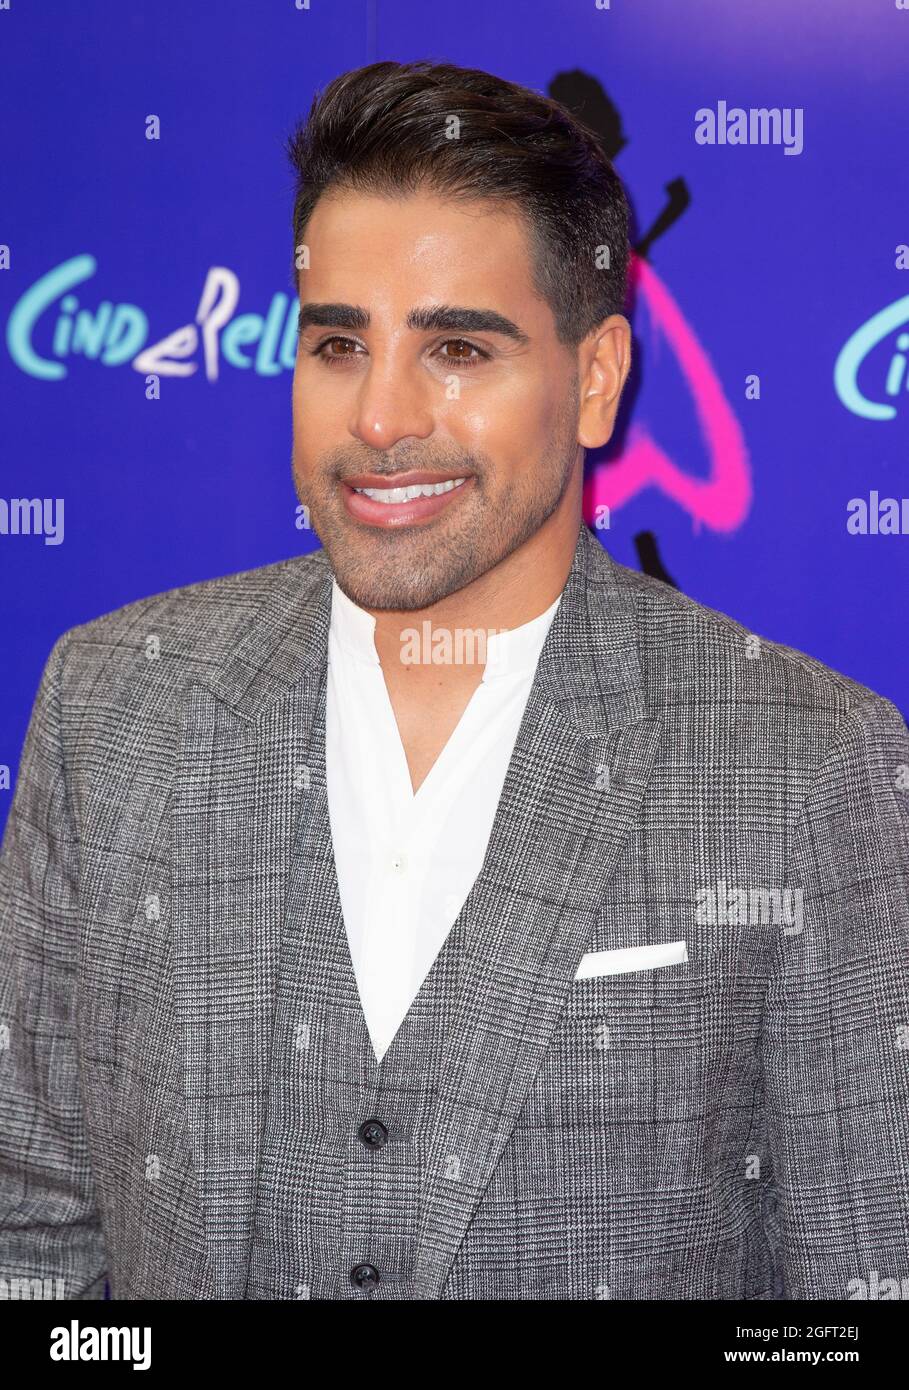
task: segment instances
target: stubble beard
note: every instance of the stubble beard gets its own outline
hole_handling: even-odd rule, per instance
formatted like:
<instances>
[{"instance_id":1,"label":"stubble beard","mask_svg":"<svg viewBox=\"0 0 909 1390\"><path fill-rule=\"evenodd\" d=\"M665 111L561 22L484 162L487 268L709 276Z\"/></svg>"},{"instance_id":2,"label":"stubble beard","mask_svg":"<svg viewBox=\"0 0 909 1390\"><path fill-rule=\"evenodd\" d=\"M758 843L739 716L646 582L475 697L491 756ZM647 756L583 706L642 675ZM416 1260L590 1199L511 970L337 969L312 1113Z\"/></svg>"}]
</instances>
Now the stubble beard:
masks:
<instances>
[{"instance_id":1,"label":"stubble beard","mask_svg":"<svg viewBox=\"0 0 909 1390\"><path fill-rule=\"evenodd\" d=\"M424 449L395 459L395 467L425 468L457 477L458 466L475 475L470 485L472 495L453 504L462 514L440 515L439 523L387 531L355 523L347 514L338 483L343 475L352 476L354 469L370 469L348 458L338 466L337 456L320 470L315 488L297 480L298 496L310 510L313 526L322 543L338 585L359 606L375 610L410 611L431 607L493 569L534 535L558 507L568 487L577 458L577 390L559 412L547 447L533 472L538 484L494 493L495 464L487 458L460 454L453 463Z\"/></svg>"}]
</instances>

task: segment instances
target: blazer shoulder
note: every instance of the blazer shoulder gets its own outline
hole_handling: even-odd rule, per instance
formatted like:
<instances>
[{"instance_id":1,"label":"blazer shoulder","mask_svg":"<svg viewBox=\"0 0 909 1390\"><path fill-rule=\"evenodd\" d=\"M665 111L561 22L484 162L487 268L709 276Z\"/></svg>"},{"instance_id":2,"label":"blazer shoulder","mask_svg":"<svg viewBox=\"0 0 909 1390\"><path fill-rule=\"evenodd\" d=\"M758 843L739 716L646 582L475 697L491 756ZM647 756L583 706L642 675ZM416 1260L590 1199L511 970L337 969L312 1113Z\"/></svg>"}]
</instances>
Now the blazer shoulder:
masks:
<instances>
[{"instance_id":1,"label":"blazer shoulder","mask_svg":"<svg viewBox=\"0 0 909 1390\"><path fill-rule=\"evenodd\" d=\"M155 665L161 656L160 670L169 672L168 683L212 671L230 657L252 625L262 623L279 624L292 601L296 612L305 614L309 601L324 579L328 565L325 553L322 549L265 565L179 586L136 599L65 631L54 646L64 654L66 699L80 703L99 690L114 695L122 677L135 681L136 661Z\"/></svg>"},{"instance_id":2,"label":"blazer shoulder","mask_svg":"<svg viewBox=\"0 0 909 1390\"><path fill-rule=\"evenodd\" d=\"M618 584L634 608L642 663L652 699L662 690L673 699L686 695L728 706L787 709L839 723L854 707L867 701L895 709L885 697L800 650L756 633L729 615L697 601L668 584L614 562Z\"/></svg>"}]
</instances>

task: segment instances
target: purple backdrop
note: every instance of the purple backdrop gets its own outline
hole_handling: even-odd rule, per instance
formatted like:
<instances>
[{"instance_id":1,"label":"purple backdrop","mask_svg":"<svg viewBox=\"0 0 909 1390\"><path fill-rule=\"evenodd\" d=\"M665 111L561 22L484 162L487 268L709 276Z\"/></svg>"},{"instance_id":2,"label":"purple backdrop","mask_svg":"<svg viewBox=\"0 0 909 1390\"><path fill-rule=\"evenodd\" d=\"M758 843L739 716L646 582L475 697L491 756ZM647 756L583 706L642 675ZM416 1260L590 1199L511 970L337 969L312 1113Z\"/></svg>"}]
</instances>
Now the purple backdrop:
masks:
<instances>
[{"instance_id":1,"label":"purple backdrop","mask_svg":"<svg viewBox=\"0 0 909 1390\"><path fill-rule=\"evenodd\" d=\"M281 146L290 127L332 75L375 59L437 59L483 67L581 107L614 157L636 212L633 294L636 364L616 446L590 462L587 519L610 507L602 539L621 562L665 573L684 590L766 636L801 648L909 709L909 656L904 636L909 521L886 502L906 495L909 331L909 208L904 143L909 12L890 0L859 6L848 0L764 0L759 8L708 0L562 5L506 0L470 11L420 4L175 3L142 6L113 0L32 8L16 1L0 15L0 320L0 582L0 762L14 774L42 663L61 631L143 595L310 550L316 537L299 529L290 470L293 301L289 277L291 178ZM161 374L161 399L146 399L146 371ZM34 499L27 535L15 499ZM147 139L150 116L160 120L160 139ZM1 790L0 822L12 792Z\"/></svg>"}]
</instances>

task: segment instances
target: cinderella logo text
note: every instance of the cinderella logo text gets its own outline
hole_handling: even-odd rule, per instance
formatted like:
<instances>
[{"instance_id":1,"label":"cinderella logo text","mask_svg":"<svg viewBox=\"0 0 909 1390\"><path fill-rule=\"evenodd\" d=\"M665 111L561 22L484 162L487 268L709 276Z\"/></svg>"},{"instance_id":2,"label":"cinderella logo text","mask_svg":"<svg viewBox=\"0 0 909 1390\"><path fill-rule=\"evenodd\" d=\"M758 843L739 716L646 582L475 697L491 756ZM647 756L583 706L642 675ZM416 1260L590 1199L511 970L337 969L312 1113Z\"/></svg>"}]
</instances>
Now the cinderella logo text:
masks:
<instances>
[{"instance_id":1,"label":"cinderella logo text","mask_svg":"<svg viewBox=\"0 0 909 1390\"><path fill-rule=\"evenodd\" d=\"M909 294L873 315L852 334L838 355L834 371L834 380L837 393L844 406L856 415L869 420L891 420L898 414L894 403L900 394L909 391L909 330ZM887 369L885 375L881 370L886 359Z\"/></svg>"},{"instance_id":2,"label":"cinderella logo text","mask_svg":"<svg viewBox=\"0 0 909 1390\"><path fill-rule=\"evenodd\" d=\"M80 307L74 290L97 272L97 261L86 253L61 263L31 286L15 305L7 322L7 344L12 360L28 375L51 382L67 376L66 359L79 355L113 368L130 363L137 372L165 377L188 377L197 371L198 363L192 360L201 351L207 379L217 381L221 357L231 366L269 377L295 368L298 315L297 301L287 293L274 293L267 314L235 314L241 288L237 275L226 267L214 266L208 271L194 320L148 346L149 322L145 312L136 304L103 300L93 309ZM41 329L46 338L48 326L51 331L49 345L41 350L36 341Z\"/></svg>"}]
</instances>

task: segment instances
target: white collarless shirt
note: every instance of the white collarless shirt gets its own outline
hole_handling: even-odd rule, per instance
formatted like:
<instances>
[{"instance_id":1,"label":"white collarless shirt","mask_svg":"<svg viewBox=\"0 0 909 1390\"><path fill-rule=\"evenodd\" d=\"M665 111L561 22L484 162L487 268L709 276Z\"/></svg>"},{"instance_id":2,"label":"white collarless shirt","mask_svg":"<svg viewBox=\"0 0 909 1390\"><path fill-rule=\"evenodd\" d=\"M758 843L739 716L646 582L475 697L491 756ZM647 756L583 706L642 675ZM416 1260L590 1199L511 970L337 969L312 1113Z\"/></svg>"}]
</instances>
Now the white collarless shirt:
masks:
<instances>
[{"instance_id":1,"label":"white collarless shirt","mask_svg":"<svg viewBox=\"0 0 909 1390\"><path fill-rule=\"evenodd\" d=\"M328 806L340 901L359 996L377 1061L381 1060L444 943L482 866L501 791L544 641L562 596L528 624L487 637L485 673L448 741L415 794L374 639L375 618L351 600L333 578L326 697L326 771ZM412 626L422 634L421 619Z\"/></svg>"}]
</instances>

